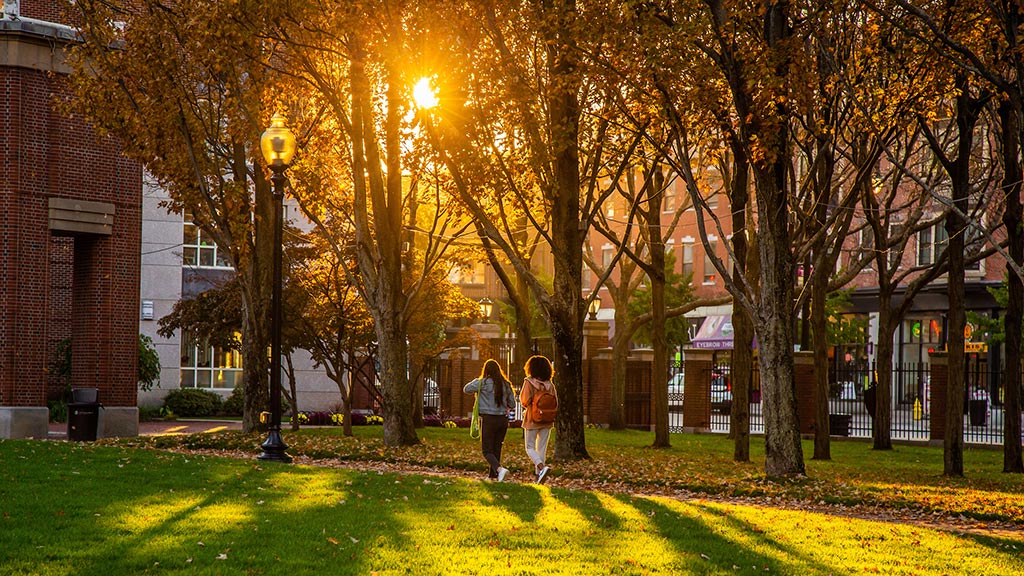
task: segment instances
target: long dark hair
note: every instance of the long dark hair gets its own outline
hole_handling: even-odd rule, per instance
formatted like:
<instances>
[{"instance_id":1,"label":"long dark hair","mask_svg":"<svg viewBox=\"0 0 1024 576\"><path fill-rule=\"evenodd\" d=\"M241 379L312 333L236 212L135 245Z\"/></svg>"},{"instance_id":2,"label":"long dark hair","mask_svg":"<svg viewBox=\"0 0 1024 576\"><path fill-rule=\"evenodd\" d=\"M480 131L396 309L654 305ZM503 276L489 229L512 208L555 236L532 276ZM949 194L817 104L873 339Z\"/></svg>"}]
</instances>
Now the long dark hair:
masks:
<instances>
[{"instance_id":1,"label":"long dark hair","mask_svg":"<svg viewBox=\"0 0 1024 576\"><path fill-rule=\"evenodd\" d=\"M493 391L496 404L500 406L504 404L504 396L505 384L511 385L509 380L505 375L498 362L492 359L488 359L484 364L482 369L480 378L483 379L487 378L491 379L493 387Z\"/></svg>"}]
</instances>

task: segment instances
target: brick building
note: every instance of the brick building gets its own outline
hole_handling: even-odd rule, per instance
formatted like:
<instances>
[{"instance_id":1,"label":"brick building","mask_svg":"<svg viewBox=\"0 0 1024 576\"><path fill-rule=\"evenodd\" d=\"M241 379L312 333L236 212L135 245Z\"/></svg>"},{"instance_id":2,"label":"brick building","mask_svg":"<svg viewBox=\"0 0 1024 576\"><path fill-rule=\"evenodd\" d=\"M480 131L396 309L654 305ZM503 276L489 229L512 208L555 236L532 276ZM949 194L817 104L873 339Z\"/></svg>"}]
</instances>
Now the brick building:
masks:
<instances>
[{"instance_id":1,"label":"brick building","mask_svg":"<svg viewBox=\"0 0 1024 576\"><path fill-rule=\"evenodd\" d=\"M0 437L46 437L48 417L48 368L55 343L70 336L72 345L71 387L98 387L101 405L99 436L137 434L137 358L141 205L141 167L122 156L116 140L98 136L88 123L55 110L54 102L66 93L63 47L75 39L75 30L61 23L60 4L54 0L6 1L0 22L0 121L5 125L0 160L5 172L0 184L0 229L4 240L0 252Z\"/></svg>"}]
</instances>

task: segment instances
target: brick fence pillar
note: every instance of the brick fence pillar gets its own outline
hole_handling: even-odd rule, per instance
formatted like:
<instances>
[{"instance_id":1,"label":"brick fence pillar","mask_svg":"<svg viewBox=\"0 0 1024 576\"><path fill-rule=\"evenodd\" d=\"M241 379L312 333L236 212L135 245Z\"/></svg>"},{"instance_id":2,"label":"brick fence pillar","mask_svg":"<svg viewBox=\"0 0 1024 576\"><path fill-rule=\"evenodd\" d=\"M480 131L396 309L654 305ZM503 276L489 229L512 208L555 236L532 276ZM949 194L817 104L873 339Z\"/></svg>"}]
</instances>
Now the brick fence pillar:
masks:
<instances>
[{"instance_id":1,"label":"brick fence pillar","mask_svg":"<svg viewBox=\"0 0 1024 576\"><path fill-rule=\"evenodd\" d=\"M468 394L463 391L464 385L474 379L479 377L481 370L486 359L473 358L468 349L463 348L461 354L451 359L451 377L447 394L442 392L442 403L447 398L447 406L441 405L448 415L454 417L468 417L472 413L474 398L472 394Z\"/></svg>"},{"instance_id":2,"label":"brick fence pillar","mask_svg":"<svg viewBox=\"0 0 1024 576\"><path fill-rule=\"evenodd\" d=\"M813 435L816 427L816 375L813 352L802 352L794 352L794 376L796 392L797 409L801 434Z\"/></svg>"},{"instance_id":3,"label":"brick fence pillar","mask_svg":"<svg viewBox=\"0 0 1024 576\"><path fill-rule=\"evenodd\" d=\"M948 354L943 351L929 352L930 366L930 397L925 399L928 406L928 415L930 422L930 440L944 441L945 423L946 399L948 388Z\"/></svg>"},{"instance_id":4,"label":"brick fence pillar","mask_svg":"<svg viewBox=\"0 0 1024 576\"><path fill-rule=\"evenodd\" d=\"M607 425L610 421L612 367L611 348L597 351L584 361L584 422L603 425Z\"/></svg>"},{"instance_id":5,"label":"brick fence pillar","mask_svg":"<svg viewBox=\"0 0 1024 576\"><path fill-rule=\"evenodd\" d=\"M687 349L683 351L685 372L684 379L683 408L683 428L700 429L709 429L711 412L710 401L710 373L713 366L714 351L699 349Z\"/></svg>"},{"instance_id":6,"label":"brick fence pillar","mask_svg":"<svg viewBox=\"0 0 1024 576\"><path fill-rule=\"evenodd\" d=\"M610 419L611 385L611 353L608 347L609 323L601 320L586 320L583 325L584 347L583 375L584 409L584 419L585 423L607 424Z\"/></svg>"}]
</instances>

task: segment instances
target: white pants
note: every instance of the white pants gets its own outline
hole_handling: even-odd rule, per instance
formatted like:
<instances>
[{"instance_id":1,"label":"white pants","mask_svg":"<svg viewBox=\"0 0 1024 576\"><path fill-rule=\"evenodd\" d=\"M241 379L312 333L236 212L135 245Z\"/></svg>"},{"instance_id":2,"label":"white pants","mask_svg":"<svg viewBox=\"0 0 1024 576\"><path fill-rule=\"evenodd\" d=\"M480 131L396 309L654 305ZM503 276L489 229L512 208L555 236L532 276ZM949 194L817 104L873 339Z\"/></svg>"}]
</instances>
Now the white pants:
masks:
<instances>
[{"instance_id":1,"label":"white pants","mask_svg":"<svg viewBox=\"0 0 1024 576\"><path fill-rule=\"evenodd\" d=\"M551 431L551 427L540 429L524 429L525 443L526 454L533 462L536 468L545 463L547 447Z\"/></svg>"}]
</instances>

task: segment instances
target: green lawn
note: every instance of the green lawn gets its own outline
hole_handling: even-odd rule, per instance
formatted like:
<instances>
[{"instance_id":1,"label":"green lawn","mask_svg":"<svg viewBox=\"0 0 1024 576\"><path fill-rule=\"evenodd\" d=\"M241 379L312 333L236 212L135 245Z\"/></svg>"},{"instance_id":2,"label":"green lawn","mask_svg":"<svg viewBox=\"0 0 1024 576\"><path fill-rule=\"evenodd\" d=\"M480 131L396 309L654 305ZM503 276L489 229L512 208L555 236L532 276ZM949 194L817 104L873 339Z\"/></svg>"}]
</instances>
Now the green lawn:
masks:
<instances>
[{"instance_id":1,"label":"green lawn","mask_svg":"<svg viewBox=\"0 0 1024 576\"><path fill-rule=\"evenodd\" d=\"M135 439L86 444L45 441L0 441L0 574L487 574L913 574L1024 574L1024 539L973 536L902 523L871 521L801 509L798 499L826 511L824 496L892 509L914 503L907 511L944 511L985 503L988 515L999 519L1021 505L1021 478L999 474L998 452L970 452L968 479L951 482L940 478L942 452L908 447L881 455L858 443L835 444L833 463L808 462L811 480L780 485L764 481L758 464L733 465L728 440L710 436L677 436L672 450L649 450L650 434L587 431L594 462L558 467L550 486L516 483L494 484L472 478L357 471L315 466L266 464L252 460L259 438L234 434ZM293 455L306 454L336 463L338 457L388 465L425 464L483 476L483 464L465 430L424 429L422 446L395 450L382 447L379 428L357 428L357 439L344 439L336 428L285 434ZM519 431L512 431L507 449L515 478L526 480ZM244 459L149 450L148 445L243 452ZM626 492L671 492L684 487L716 494L715 500L630 495ZM759 493L771 498L726 500Z\"/></svg>"},{"instance_id":2,"label":"green lawn","mask_svg":"<svg viewBox=\"0 0 1024 576\"><path fill-rule=\"evenodd\" d=\"M862 505L931 514L935 513L1017 523L1024 529L1024 477L1002 473L1002 452L989 449L973 449L965 451L965 478L943 478L941 448L898 446L892 451L876 451L866 442L832 442L832 461L812 461L813 445L804 442L808 480L774 483L764 477L763 440L756 438L751 441L752 463L738 464L732 461L732 442L721 435L672 434L673 448L665 450L649 448L654 435L636 431L612 432L600 429L586 430L591 461L555 466L554 484L561 487L598 488L613 492L697 493L720 497L768 497L841 506ZM285 432L290 453L330 462L340 460L412 464L474 472L483 478L486 469L477 444L464 429L425 428L418 431L423 443L412 448L390 449L382 445L380 427L355 427L356 438L344 438L339 428L303 428L299 433ZM187 436L149 437L112 441L123 446L169 447L220 450L242 455L258 453L260 439L230 432ZM507 436L504 462L513 472L511 480L528 481L531 467L522 447L522 431L513 428Z\"/></svg>"}]
</instances>

